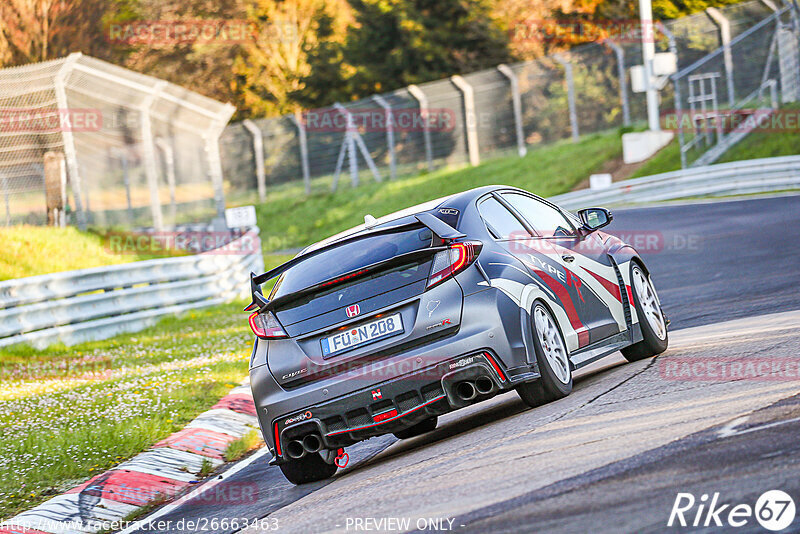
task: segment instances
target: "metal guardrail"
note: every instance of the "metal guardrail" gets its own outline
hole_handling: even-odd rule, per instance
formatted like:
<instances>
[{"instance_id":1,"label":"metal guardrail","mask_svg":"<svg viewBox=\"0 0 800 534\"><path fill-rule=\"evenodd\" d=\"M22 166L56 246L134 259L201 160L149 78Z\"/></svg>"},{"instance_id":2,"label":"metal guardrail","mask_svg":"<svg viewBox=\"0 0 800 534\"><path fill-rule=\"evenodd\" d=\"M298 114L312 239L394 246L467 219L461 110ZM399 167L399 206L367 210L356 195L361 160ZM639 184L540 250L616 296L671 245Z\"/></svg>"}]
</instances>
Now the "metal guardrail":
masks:
<instances>
[{"instance_id":1,"label":"metal guardrail","mask_svg":"<svg viewBox=\"0 0 800 534\"><path fill-rule=\"evenodd\" d=\"M142 261L107 267L87 269L24 278L0 282L0 347L26 342L39 349L60 341L67 345L108 338L120 333L137 331L153 324L161 317L191 309L219 304L237 297L249 297L248 275L251 271L262 272L264 268L258 229L253 228L232 242L225 250L213 250L191 256Z\"/></svg>"},{"instance_id":2,"label":"metal guardrail","mask_svg":"<svg viewBox=\"0 0 800 534\"><path fill-rule=\"evenodd\" d=\"M800 189L800 156L786 156L733 162L692 168L635 179L617 182L607 189L597 190L586 189L555 196L550 199L566 209L574 210L590 206L607 206L644 203L699 197L713 197L771 192L792 189Z\"/></svg>"}]
</instances>

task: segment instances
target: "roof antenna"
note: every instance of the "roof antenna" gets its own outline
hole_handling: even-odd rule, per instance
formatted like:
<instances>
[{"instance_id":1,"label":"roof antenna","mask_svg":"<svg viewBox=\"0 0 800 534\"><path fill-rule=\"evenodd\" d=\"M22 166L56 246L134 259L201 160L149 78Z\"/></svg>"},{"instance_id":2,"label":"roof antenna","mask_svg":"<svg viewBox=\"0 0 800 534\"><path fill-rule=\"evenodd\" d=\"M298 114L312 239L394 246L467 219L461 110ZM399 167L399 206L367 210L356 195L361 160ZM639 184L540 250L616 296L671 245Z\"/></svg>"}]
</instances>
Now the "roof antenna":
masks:
<instances>
[{"instance_id":1,"label":"roof antenna","mask_svg":"<svg viewBox=\"0 0 800 534\"><path fill-rule=\"evenodd\" d=\"M376 218L370 214L366 214L364 218L364 223L366 228L370 228L374 227L377 222Z\"/></svg>"}]
</instances>

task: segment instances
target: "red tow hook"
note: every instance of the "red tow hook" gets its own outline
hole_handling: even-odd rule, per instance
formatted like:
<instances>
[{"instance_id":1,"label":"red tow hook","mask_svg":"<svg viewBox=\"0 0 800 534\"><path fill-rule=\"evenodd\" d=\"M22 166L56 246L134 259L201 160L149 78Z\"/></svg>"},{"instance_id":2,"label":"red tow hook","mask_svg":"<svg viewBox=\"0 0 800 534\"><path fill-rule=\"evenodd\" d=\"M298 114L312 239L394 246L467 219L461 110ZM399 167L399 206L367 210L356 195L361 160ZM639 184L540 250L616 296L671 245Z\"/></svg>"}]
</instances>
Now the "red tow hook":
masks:
<instances>
[{"instance_id":1,"label":"red tow hook","mask_svg":"<svg viewBox=\"0 0 800 534\"><path fill-rule=\"evenodd\" d=\"M345 468L349 461L349 455L344 452L344 448L339 448L337 451L337 455L334 460L335 465L340 468Z\"/></svg>"}]
</instances>

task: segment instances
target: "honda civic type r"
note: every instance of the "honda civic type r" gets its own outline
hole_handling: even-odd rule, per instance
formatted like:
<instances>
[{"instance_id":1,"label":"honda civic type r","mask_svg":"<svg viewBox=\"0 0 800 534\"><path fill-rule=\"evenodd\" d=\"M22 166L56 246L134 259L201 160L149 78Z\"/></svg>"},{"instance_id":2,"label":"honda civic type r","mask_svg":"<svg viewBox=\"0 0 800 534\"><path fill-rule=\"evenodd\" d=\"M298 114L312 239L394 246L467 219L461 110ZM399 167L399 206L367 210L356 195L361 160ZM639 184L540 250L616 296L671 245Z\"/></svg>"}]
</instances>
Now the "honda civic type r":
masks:
<instances>
[{"instance_id":1,"label":"honda civic type r","mask_svg":"<svg viewBox=\"0 0 800 534\"><path fill-rule=\"evenodd\" d=\"M612 215L603 208L583 209L576 216L528 192L511 187L491 186L464 192L376 220L368 216L366 224L309 247L289 262L251 279L250 325L256 337L250 364L251 384L261 428L274 459L290 482L299 484L331 477L346 461L345 446L389 432L402 439L434 430L438 416L514 389L530 407L565 397L572 389L572 371L618 350L631 362L666 351L668 325L646 266L633 247L599 229L611 223ZM277 277L269 297L264 297L260 285Z\"/></svg>"}]
</instances>

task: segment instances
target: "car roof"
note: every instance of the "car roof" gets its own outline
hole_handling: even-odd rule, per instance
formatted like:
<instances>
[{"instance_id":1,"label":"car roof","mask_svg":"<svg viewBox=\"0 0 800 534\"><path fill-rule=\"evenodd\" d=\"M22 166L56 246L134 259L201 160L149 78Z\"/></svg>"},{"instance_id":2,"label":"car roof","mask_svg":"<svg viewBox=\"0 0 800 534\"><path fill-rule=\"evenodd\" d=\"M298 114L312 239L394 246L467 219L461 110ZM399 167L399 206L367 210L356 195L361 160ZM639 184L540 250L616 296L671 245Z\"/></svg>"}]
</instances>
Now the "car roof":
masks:
<instances>
[{"instance_id":1,"label":"car roof","mask_svg":"<svg viewBox=\"0 0 800 534\"><path fill-rule=\"evenodd\" d=\"M376 219L369 229L373 229L419 213L431 211L441 206L453 207L462 210L468 202L489 192L501 189L518 189L510 186L494 185L480 187L432 200L394 212ZM368 229L365 224L361 224L315 243L302 250L299 254L305 254L334 242L353 235Z\"/></svg>"}]
</instances>

